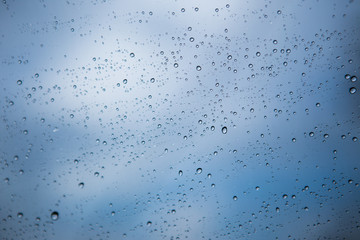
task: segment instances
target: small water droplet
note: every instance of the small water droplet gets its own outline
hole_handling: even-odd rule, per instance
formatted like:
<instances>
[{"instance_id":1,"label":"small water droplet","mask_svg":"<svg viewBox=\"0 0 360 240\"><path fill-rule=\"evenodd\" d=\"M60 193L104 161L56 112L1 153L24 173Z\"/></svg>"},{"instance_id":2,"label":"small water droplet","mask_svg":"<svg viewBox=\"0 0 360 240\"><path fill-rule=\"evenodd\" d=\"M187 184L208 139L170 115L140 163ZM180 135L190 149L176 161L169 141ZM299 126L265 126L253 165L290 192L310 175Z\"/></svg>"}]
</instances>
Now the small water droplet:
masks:
<instances>
[{"instance_id":1,"label":"small water droplet","mask_svg":"<svg viewBox=\"0 0 360 240\"><path fill-rule=\"evenodd\" d=\"M222 133L225 134L226 134L228 130L227 131L227 127L223 127L222 129Z\"/></svg>"},{"instance_id":2,"label":"small water droplet","mask_svg":"<svg viewBox=\"0 0 360 240\"><path fill-rule=\"evenodd\" d=\"M55 221L58 220L59 216L59 213L56 211L55 211L51 213L51 219Z\"/></svg>"},{"instance_id":3,"label":"small water droplet","mask_svg":"<svg viewBox=\"0 0 360 240\"><path fill-rule=\"evenodd\" d=\"M357 89L355 87L351 87L349 90L350 94L352 94L356 93Z\"/></svg>"}]
</instances>

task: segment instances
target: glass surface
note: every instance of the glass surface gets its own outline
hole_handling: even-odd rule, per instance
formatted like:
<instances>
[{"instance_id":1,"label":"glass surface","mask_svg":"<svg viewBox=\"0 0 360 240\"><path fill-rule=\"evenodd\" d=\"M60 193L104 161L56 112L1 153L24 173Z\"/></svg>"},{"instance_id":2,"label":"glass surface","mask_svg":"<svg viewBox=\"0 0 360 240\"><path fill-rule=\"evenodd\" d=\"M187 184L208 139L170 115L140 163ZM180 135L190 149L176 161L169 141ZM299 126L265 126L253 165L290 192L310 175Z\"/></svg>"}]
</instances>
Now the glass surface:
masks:
<instances>
[{"instance_id":1,"label":"glass surface","mask_svg":"<svg viewBox=\"0 0 360 240\"><path fill-rule=\"evenodd\" d=\"M160 240L197 239L360 239L360 176L359 172L360 162L360 79L360 3L356 0L329 0L189 1L138 1L93 0L89 1L34 1L2 0L0 7L0 239L136 239Z\"/></svg>"}]
</instances>

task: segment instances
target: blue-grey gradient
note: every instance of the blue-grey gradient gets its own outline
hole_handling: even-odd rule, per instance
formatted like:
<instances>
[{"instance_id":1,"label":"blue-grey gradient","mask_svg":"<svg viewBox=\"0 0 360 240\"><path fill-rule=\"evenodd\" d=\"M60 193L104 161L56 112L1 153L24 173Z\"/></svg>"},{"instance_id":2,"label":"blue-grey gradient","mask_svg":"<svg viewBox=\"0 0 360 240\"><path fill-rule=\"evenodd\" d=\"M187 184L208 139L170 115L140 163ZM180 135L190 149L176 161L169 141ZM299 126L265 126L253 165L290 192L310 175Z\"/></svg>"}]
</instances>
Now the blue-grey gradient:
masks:
<instances>
[{"instance_id":1,"label":"blue-grey gradient","mask_svg":"<svg viewBox=\"0 0 360 240\"><path fill-rule=\"evenodd\" d=\"M85 0L81 1L17 0L1 0L0 12L0 239L46 239L50 240L115 239L191 239L360 239L360 161L360 73L360 0L269 0L183 1L179 0L147 1Z\"/></svg>"}]
</instances>

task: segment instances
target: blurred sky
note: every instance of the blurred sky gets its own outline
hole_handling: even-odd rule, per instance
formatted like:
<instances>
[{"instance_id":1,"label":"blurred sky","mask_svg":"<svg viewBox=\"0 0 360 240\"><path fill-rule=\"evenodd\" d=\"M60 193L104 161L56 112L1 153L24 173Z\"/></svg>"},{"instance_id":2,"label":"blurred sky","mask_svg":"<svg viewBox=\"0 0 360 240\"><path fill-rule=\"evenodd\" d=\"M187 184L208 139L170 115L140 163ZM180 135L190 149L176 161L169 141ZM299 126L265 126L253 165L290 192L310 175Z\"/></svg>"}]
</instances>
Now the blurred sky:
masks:
<instances>
[{"instance_id":1,"label":"blurred sky","mask_svg":"<svg viewBox=\"0 0 360 240\"><path fill-rule=\"evenodd\" d=\"M316 1L104 1L28 1L4 0L0 5L0 136L0 199L0 239L356 239L360 238L359 221L359 117L359 90L351 93L351 88L359 89L359 1L322 0ZM57 220L50 218L54 210L60 214Z\"/></svg>"}]
</instances>

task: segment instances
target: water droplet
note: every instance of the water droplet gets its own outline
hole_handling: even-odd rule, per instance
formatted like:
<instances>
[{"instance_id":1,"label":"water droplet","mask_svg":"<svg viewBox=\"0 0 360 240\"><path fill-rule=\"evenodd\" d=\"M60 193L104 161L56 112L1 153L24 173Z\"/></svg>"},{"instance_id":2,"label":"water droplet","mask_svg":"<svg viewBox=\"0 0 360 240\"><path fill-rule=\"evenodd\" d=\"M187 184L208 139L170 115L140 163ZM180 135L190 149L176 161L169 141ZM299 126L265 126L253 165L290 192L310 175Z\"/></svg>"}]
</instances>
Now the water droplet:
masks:
<instances>
[{"instance_id":1,"label":"water droplet","mask_svg":"<svg viewBox=\"0 0 360 240\"><path fill-rule=\"evenodd\" d=\"M357 77L356 76L352 76L350 80L352 81L350 82L356 82L357 81Z\"/></svg>"},{"instance_id":2,"label":"water droplet","mask_svg":"<svg viewBox=\"0 0 360 240\"><path fill-rule=\"evenodd\" d=\"M20 85L22 85L22 80L17 80L17 84Z\"/></svg>"},{"instance_id":3,"label":"water droplet","mask_svg":"<svg viewBox=\"0 0 360 240\"><path fill-rule=\"evenodd\" d=\"M355 87L351 87L349 90L350 94L352 94L356 93L357 89Z\"/></svg>"},{"instance_id":4,"label":"water droplet","mask_svg":"<svg viewBox=\"0 0 360 240\"><path fill-rule=\"evenodd\" d=\"M296 138L292 138L292 142L296 142Z\"/></svg>"},{"instance_id":5,"label":"water droplet","mask_svg":"<svg viewBox=\"0 0 360 240\"><path fill-rule=\"evenodd\" d=\"M197 66L196 69L197 71L201 71L202 67L201 69L201 66Z\"/></svg>"},{"instance_id":6,"label":"water droplet","mask_svg":"<svg viewBox=\"0 0 360 240\"><path fill-rule=\"evenodd\" d=\"M286 194L285 194L283 195L283 199L285 199L289 196Z\"/></svg>"},{"instance_id":7,"label":"water droplet","mask_svg":"<svg viewBox=\"0 0 360 240\"><path fill-rule=\"evenodd\" d=\"M256 186L255 190L256 189L257 192L260 188L259 186Z\"/></svg>"},{"instance_id":8,"label":"water droplet","mask_svg":"<svg viewBox=\"0 0 360 240\"><path fill-rule=\"evenodd\" d=\"M309 135L311 137L315 136L314 135L314 132L310 132Z\"/></svg>"},{"instance_id":9,"label":"water droplet","mask_svg":"<svg viewBox=\"0 0 360 240\"><path fill-rule=\"evenodd\" d=\"M256 52L256 56L259 57L261 56L261 53L260 52Z\"/></svg>"},{"instance_id":10,"label":"water droplet","mask_svg":"<svg viewBox=\"0 0 360 240\"><path fill-rule=\"evenodd\" d=\"M237 196L233 196L233 200L235 201L239 198Z\"/></svg>"},{"instance_id":11,"label":"water droplet","mask_svg":"<svg viewBox=\"0 0 360 240\"><path fill-rule=\"evenodd\" d=\"M151 226L152 224L151 220L150 222L149 220L147 223L147 226Z\"/></svg>"},{"instance_id":12,"label":"water droplet","mask_svg":"<svg viewBox=\"0 0 360 240\"><path fill-rule=\"evenodd\" d=\"M177 68L179 66L178 63L174 63L174 67Z\"/></svg>"},{"instance_id":13,"label":"water droplet","mask_svg":"<svg viewBox=\"0 0 360 240\"><path fill-rule=\"evenodd\" d=\"M131 58L135 57L135 54L134 53L130 53L130 57L133 57Z\"/></svg>"},{"instance_id":14,"label":"water droplet","mask_svg":"<svg viewBox=\"0 0 360 240\"><path fill-rule=\"evenodd\" d=\"M228 130L227 131L227 127L223 127L222 129L222 133L225 134L226 134Z\"/></svg>"},{"instance_id":15,"label":"water droplet","mask_svg":"<svg viewBox=\"0 0 360 240\"><path fill-rule=\"evenodd\" d=\"M151 78L150 81L152 83L156 82L155 81L155 78Z\"/></svg>"},{"instance_id":16,"label":"water droplet","mask_svg":"<svg viewBox=\"0 0 360 240\"><path fill-rule=\"evenodd\" d=\"M81 182L77 185L81 188L84 188L84 184L85 183Z\"/></svg>"},{"instance_id":17,"label":"water droplet","mask_svg":"<svg viewBox=\"0 0 360 240\"><path fill-rule=\"evenodd\" d=\"M198 168L196 171L197 174L201 174L202 172L202 168Z\"/></svg>"},{"instance_id":18,"label":"water droplet","mask_svg":"<svg viewBox=\"0 0 360 240\"><path fill-rule=\"evenodd\" d=\"M352 138L353 142L357 142L358 140L358 138L356 137L354 137Z\"/></svg>"},{"instance_id":19,"label":"water droplet","mask_svg":"<svg viewBox=\"0 0 360 240\"><path fill-rule=\"evenodd\" d=\"M51 213L51 219L55 221L58 220L59 216L59 213L56 211L55 211Z\"/></svg>"},{"instance_id":20,"label":"water droplet","mask_svg":"<svg viewBox=\"0 0 360 240\"><path fill-rule=\"evenodd\" d=\"M125 84L127 84L128 80L126 79L124 79L123 82Z\"/></svg>"},{"instance_id":21,"label":"water droplet","mask_svg":"<svg viewBox=\"0 0 360 240\"><path fill-rule=\"evenodd\" d=\"M178 172L179 176L182 176L183 175L183 171L181 170Z\"/></svg>"},{"instance_id":22,"label":"water droplet","mask_svg":"<svg viewBox=\"0 0 360 240\"><path fill-rule=\"evenodd\" d=\"M282 13L281 10L278 10L277 13L279 15Z\"/></svg>"},{"instance_id":23,"label":"water droplet","mask_svg":"<svg viewBox=\"0 0 360 240\"><path fill-rule=\"evenodd\" d=\"M23 213L21 212L20 211L17 215L18 218L22 218L23 217Z\"/></svg>"}]
</instances>

